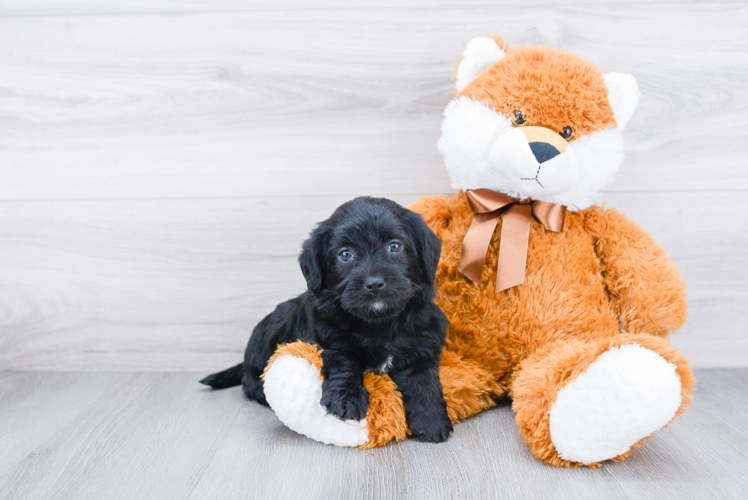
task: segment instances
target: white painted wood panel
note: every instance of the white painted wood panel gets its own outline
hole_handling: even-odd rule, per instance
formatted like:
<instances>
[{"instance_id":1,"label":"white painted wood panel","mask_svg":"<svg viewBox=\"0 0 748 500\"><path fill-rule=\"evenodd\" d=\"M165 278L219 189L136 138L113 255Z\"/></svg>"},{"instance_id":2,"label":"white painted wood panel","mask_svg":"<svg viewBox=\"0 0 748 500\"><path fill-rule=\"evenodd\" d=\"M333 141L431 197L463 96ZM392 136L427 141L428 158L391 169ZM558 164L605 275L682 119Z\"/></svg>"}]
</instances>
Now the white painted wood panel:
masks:
<instances>
[{"instance_id":1,"label":"white painted wood panel","mask_svg":"<svg viewBox=\"0 0 748 500\"><path fill-rule=\"evenodd\" d=\"M611 190L748 189L744 168L748 145L743 132L748 125L748 37L742 36L748 17L748 5L727 3L712 6L697 3L674 6L665 4L477 7L272 10L206 13L0 18L0 200L247 196L283 193L294 195L435 192L450 188L434 143L439 135L440 113L452 94L450 77L465 39L493 30L514 44L540 43L565 48L603 67L636 74L644 96L626 135L629 159Z\"/></svg>"},{"instance_id":2,"label":"white painted wood panel","mask_svg":"<svg viewBox=\"0 0 748 500\"><path fill-rule=\"evenodd\" d=\"M407 7L453 7L457 5L463 7L504 7L510 5L558 5L558 0L471 0L467 1L447 0L381 0L374 2L367 0L212 0L110 0L103 1L90 0L4 0L0 5L0 17L42 17L80 15L120 15L124 14L202 12L271 10L346 9L369 9L374 8L393 9ZM659 0L658 3L726 3L719 0ZM597 3L639 3L641 0L597 0Z\"/></svg>"},{"instance_id":3,"label":"white painted wood panel","mask_svg":"<svg viewBox=\"0 0 748 500\"><path fill-rule=\"evenodd\" d=\"M679 268L686 282L689 304L688 320L680 332L671 337L672 343L681 350L694 366L723 367L748 365L748 324L741 320L748 308L748 245L748 222L740 214L748 212L748 191L718 192L693 191L672 193L609 193L603 198L606 204L625 213L648 231L665 249Z\"/></svg>"},{"instance_id":4,"label":"white painted wood panel","mask_svg":"<svg viewBox=\"0 0 748 500\"><path fill-rule=\"evenodd\" d=\"M728 2L646 3L471 2L467 5L330 1L314 5L294 1L272 2L77 1L9 0L0 4L0 369L112 369L173 370L221 368L239 358L253 325L277 303L304 289L294 256L312 224L326 217L339 203L359 194L385 195L407 204L419 195L452 191L436 146L443 107L452 96L451 74L465 40L488 31L503 35L513 45L544 44L567 49L606 68L635 73L643 92L640 107L625 134L628 158L604 199L637 220L665 246L686 277L691 303L689 323L672 341L698 366L745 366L748 361L748 335L741 315L748 307L746 222L739 216L748 209L747 143L744 132L748 124L748 5Z\"/></svg>"},{"instance_id":5,"label":"white painted wood panel","mask_svg":"<svg viewBox=\"0 0 748 500\"><path fill-rule=\"evenodd\" d=\"M239 361L252 327L280 302L301 293L306 287L295 259L302 241L315 223L326 218L345 197L304 197L276 199L271 198L54 202L13 202L0 204L0 312L3 328L0 338L0 366L6 369L117 369L162 370L218 369ZM738 319L748 303L748 268L737 264L748 260L748 227L744 220L726 217L727 210L748 211L748 195L740 191L735 199L720 192L687 192L679 193L618 193L606 195L606 202L629 214L655 236L679 265L687 281L691 303L689 323L673 340L696 366L743 366L748 358L748 330ZM417 195L396 196L395 200L409 204Z\"/></svg>"}]
</instances>

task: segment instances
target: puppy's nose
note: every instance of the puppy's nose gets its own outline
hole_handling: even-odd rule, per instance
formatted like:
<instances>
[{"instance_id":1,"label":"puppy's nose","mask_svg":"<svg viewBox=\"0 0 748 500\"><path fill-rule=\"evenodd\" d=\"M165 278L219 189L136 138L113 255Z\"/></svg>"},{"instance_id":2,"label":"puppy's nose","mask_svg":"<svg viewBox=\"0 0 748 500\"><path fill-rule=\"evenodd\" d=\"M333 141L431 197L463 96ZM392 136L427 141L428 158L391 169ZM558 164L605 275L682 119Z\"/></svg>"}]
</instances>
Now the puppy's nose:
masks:
<instances>
[{"instance_id":1,"label":"puppy's nose","mask_svg":"<svg viewBox=\"0 0 748 500\"><path fill-rule=\"evenodd\" d=\"M383 278L379 277L371 277L367 279L364 284L364 287L367 291L376 293L385 287L385 282Z\"/></svg>"}]
</instances>

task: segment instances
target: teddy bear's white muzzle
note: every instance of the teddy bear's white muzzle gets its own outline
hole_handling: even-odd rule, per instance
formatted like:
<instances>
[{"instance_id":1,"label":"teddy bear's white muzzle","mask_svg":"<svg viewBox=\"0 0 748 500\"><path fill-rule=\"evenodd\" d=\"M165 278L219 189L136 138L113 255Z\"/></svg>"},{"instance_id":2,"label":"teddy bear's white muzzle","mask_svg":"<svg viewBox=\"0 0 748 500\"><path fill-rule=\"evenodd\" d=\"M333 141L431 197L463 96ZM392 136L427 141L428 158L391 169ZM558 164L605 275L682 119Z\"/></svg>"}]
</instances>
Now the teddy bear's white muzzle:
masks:
<instances>
[{"instance_id":1,"label":"teddy bear's white muzzle","mask_svg":"<svg viewBox=\"0 0 748 500\"><path fill-rule=\"evenodd\" d=\"M516 191L524 194L530 198L538 196L547 197L565 192L578 182L579 168L577 157L572 147L557 134L551 130L543 127L526 127L522 128L514 128L500 135L491 147L489 160L493 167L504 174L509 182L514 186Z\"/></svg>"}]
</instances>

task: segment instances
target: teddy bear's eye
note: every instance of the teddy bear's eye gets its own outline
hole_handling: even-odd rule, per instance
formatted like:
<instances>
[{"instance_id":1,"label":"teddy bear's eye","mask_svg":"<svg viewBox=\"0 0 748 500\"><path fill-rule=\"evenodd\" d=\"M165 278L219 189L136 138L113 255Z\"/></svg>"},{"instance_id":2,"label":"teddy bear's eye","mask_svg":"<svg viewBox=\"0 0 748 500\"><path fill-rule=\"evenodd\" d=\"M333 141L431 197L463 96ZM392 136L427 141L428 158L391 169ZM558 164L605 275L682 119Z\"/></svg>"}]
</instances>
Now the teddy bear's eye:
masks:
<instances>
[{"instance_id":1,"label":"teddy bear's eye","mask_svg":"<svg viewBox=\"0 0 748 500\"><path fill-rule=\"evenodd\" d=\"M565 126L561 132L560 133L560 134L564 139L568 141L572 139L574 136L574 131L573 127L569 126Z\"/></svg>"},{"instance_id":2,"label":"teddy bear's eye","mask_svg":"<svg viewBox=\"0 0 748 500\"><path fill-rule=\"evenodd\" d=\"M527 115L522 112L522 111L518 109L514 111L514 117L512 121L514 125L519 126L524 126L527 122Z\"/></svg>"}]
</instances>

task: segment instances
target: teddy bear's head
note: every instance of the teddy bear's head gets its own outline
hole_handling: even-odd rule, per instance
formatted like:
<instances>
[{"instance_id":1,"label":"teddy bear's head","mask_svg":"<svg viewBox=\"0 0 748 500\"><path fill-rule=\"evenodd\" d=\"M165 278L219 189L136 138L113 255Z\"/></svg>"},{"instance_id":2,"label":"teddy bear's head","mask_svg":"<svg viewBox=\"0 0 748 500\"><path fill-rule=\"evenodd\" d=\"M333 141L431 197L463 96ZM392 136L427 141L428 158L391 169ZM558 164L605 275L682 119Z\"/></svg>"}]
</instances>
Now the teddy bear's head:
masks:
<instances>
[{"instance_id":1,"label":"teddy bear's head","mask_svg":"<svg viewBox=\"0 0 748 500\"><path fill-rule=\"evenodd\" d=\"M630 119L638 102L639 92L634 76L615 72L603 73L594 65L564 51L545 47L508 48L499 38L481 37L469 41L456 73L456 98L446 107L438 146L443 155L454 189L487 188L520 199L528 198L564 205L571 210L581 210L595 203L600 190L610 182L624 158L622 132Z\"/></svg>"}]
</instances>

